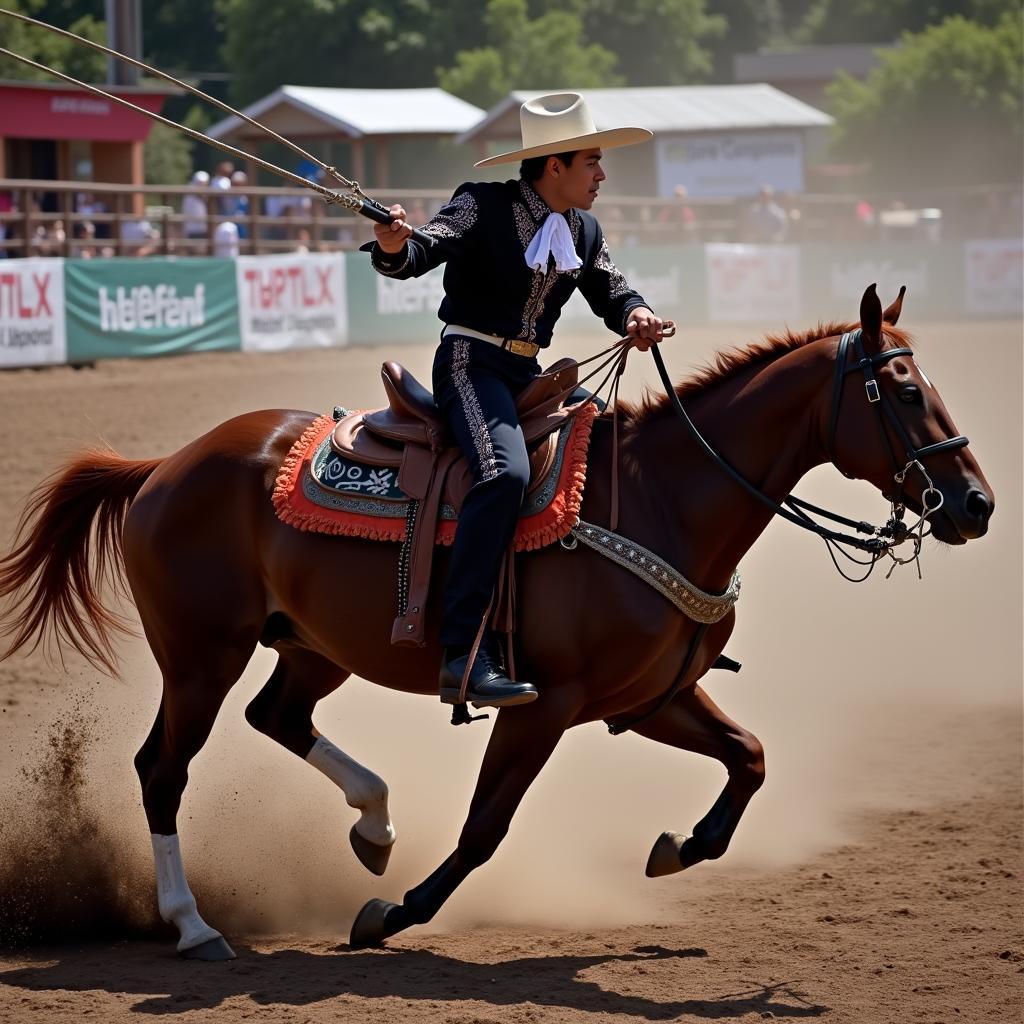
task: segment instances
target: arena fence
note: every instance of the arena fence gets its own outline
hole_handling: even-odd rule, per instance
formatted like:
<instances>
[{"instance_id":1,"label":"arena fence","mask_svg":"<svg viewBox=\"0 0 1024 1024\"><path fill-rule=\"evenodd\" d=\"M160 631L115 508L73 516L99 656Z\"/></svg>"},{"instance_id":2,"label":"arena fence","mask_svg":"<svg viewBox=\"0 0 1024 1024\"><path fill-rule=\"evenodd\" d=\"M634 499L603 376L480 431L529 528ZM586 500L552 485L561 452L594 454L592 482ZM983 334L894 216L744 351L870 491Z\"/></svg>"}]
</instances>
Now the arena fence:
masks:
<instances>
[{"instance_id":1,"label":"arena fence","mask_svg":"<svg viewBox=\"0 0 1024 1024\"><path fill-rule=\"evenodd\" d=\"M230 258L71 259L48 257L0 260L0 367L13 368L212 350L270 351L317 346L367 345L433 341L440 331L436 313L442 293L441 269L413 281L397 281L375 274L363 253L297 253ZM855 319L863 287L875 281L884 302L895 296L900 284L907 284L916 318L1021 317L1024 242L1001 238L952 243L824 246L711 244L673 247L633 247L620 253L619 268L657 311L683 324L749 323L797 327L822 318ZM563 312L561 327L603 330L578 294Z\"/></svg>"}]
</instances>

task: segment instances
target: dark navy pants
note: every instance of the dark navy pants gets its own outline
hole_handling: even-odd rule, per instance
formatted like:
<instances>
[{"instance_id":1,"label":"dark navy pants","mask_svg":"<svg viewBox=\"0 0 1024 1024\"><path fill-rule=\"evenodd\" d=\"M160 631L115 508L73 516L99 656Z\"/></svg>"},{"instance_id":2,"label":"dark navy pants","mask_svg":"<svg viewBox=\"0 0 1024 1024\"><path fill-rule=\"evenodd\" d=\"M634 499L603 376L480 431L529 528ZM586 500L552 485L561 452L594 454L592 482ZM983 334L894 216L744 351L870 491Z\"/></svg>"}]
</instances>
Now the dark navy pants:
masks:
<instances>
[{"instance_id":1,"label":"dark navy pants","mask_svg":"<svg viewBox=\"0 0 1024 1024\"><path fill-rule=\"evenodd\" d=\"M531 469L515 406L516 398L541 370L536 359L516 355L478 339L451 336L443 338L433 365L433 386L436 403L447 419L460 447L468 459L475 480L460 513L444 595L440 640L445 647L471 646L487 609L503 555L512 539Z\"/></svg>"}]
</instances>

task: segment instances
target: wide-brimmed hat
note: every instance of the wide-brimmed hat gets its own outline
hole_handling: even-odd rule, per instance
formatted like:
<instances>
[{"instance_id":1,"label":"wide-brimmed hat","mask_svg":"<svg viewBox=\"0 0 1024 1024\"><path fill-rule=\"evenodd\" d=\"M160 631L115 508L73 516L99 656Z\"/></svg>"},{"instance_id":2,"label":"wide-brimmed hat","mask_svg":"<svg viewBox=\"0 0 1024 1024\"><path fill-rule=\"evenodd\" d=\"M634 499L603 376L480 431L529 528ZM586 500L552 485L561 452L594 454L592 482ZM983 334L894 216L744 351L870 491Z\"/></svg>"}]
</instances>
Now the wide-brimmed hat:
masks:
<instances>
[{"instance_id":1,"label":"wide-brimmed hat","mask_svg":"<svg viewBox=\"0 0 1024 1024\"><path fill-rule=\"evenodd\" d=\"M557 93L537 97L524 103L520 111L522 147L477 162L474 167L481 168L530 158L586 149L601 148L607 149L628 146L649 140L654 136L651 131L637 127L623 127L598 131L584 99L578 93Z\"/></svg>"}]
</instances>

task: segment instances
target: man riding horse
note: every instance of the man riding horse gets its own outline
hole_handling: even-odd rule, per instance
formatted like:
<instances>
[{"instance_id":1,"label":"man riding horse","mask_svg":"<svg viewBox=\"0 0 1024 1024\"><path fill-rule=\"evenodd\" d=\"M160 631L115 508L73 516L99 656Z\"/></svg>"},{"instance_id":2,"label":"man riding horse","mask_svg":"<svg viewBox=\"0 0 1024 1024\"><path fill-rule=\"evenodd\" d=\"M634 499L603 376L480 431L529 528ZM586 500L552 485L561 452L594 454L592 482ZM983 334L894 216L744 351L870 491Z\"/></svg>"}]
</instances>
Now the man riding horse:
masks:
<instances>
[{"instance_id":1,"label":"man riding horse","mask_svg":"<svg viewBox=\"0 0 1024 1024\"><path fill-rule=\"evenodd\" d=\"M474 483L461 509L444 596L440 637L444 650L439 682L442 702L456 703L467 672L466 699L478 706L504 707L531 702L539 695L532 684L507 678L493 635L485 626L501 560L511 540L531 470L514 400L541 370L536 355L549 345L558 315L577 287L612 332L631 335L642 350L661 340L663 324L613 264L599 224L589 211L606 176L601 165L603 150L648 141L653 133L633 126L597 132L584 100L576 93L560 93L532 99L521 106L522 148L479 161L475 168L520 161L520 179L497 183L465 183L422 229L437 241L431 247L414 240L402 206L391 206L392 224L375 226L376 241L364 247L376 272L398 280L423 275L445 261L444 297L437 315L445 323L433 365L434 397L471 469Z\"/></svg>"}]
</instances>

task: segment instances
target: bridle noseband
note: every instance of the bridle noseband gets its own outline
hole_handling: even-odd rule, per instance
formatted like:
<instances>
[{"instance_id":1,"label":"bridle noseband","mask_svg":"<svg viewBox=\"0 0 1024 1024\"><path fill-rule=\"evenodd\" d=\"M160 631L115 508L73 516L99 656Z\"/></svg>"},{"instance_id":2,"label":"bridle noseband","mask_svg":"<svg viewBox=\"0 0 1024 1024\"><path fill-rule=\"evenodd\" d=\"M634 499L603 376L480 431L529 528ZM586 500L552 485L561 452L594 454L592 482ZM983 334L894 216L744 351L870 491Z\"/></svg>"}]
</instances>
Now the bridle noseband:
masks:
<instances>
[{"instance_id":1,"label":"bridle noseband","mask_svg":"<svg viewBox=\"0 0 1024 1024\"><path fill-rule=\"evenodd\" d=\"M926 456L960 448L969 444L968 437L960 435L919 448L915 446L891 402L881 390L873 369L896 357L905 355L913 358L913 351L907 347L885 350L870 356L865 353L862 329L842 334L837 348L834 381L826 448L830 460L845 477L854 478L839 464L836 453L836 434L846 375L859 369L863 376L866 399L875 411L875 420L894 470L893 479L900 489L894 497L886 496L892 506L892 513L887 526L897 543L910 539L913 544L913 554L905 559L888 551L895 565L915 561L920 575L919 557L926 521L943 507L944 497L925 469L922 460ZM906 477L913 467L920 472L925 482L921 497L922 514L912 528L903 523L905 508L903 496ZM903 444L904 454L903 463L897 456L886 428L887 420ZM855 361L848 361L851 347L854 352Z\"/></svg>"}]
</instances>

